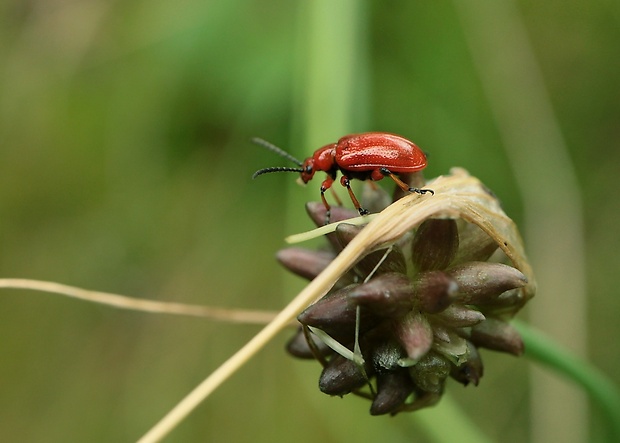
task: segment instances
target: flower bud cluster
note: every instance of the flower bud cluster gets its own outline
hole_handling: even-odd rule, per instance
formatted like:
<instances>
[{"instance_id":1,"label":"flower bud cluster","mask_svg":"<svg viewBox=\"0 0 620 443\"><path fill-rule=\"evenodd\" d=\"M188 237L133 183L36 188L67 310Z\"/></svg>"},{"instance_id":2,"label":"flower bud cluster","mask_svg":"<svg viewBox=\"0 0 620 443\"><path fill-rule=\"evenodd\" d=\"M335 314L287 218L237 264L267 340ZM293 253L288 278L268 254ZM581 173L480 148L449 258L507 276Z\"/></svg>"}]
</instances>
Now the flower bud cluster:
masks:
<instances>
[{"instance_id":1,"label":"flower bud cluster","mask_svg":"<svg viewBox=\"0 0 620 443\"><path fill-rule=\"evenodd\" d=\"M341 396L352 393L371 399L370 414L377 415L416 410L436 403L440 398L450 377L465 385L478 385L484 371L479 349L484 348L519 356L523 351L523 343L515 328L507 322L525 303L521 289L528 280L516 267L496 262L498 244L477 226L458 218L429 218L389 248L371 252L353 266L326 295L297 316L302 328L288 344L288 351L296 357L318 359L323 365L318 387L326 394ZM299 248L289 248L279 251L278 260L293 273L310 280L316 277L362 228L342 222L327 238L331 249L316 251ZM325 219L325 209L321 203L311 203L306 206L310 216L319 227ZM357 214L342 208L332 208L332 221L346 220ZM335 351L334 341L362 357L356 359L345 353Z\"/></svg>"}]
</instances>

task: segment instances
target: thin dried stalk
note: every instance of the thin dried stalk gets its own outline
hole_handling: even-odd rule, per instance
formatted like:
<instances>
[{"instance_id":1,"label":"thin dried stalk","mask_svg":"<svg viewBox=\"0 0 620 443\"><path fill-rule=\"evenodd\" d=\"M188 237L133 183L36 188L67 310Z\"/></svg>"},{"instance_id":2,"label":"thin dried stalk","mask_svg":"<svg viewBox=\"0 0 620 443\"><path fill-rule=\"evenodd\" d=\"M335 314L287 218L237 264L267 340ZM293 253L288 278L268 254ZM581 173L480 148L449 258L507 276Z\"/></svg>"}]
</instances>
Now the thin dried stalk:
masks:
<instances>
[{"instance_id":1,"label":"thin dried stalk","mask_svg":"<svg viewBox=\"0 0 620 443\"><path fill-rule=\"evenodd\" d=\"M277 312L229 309L188 304L156 301L136 298L111 293L89 290L53 282L27 279L0 279L0 288L21 289L26 289L51 293L61 295L123 309L154 313L182 315L199 317L214 320L238 323L264 325L276 318Z\"/></svg>"}]
</instances>

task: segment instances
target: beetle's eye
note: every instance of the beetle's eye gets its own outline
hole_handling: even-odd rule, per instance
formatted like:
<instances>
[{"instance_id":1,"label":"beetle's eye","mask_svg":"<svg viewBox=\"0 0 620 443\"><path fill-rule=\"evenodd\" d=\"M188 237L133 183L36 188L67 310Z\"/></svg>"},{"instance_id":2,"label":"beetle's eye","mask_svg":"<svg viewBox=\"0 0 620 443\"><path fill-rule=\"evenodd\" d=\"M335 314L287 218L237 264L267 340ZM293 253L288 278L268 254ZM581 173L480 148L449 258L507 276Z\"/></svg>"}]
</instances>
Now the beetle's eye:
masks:
<instances>
[{"instance_id":1,"label":"beetle's eye","mask_svg":"<svg viewBox=\"0 0 620 443\"><path fill-rule=\"evenodd\" d=\"M313 169L311 165L307 165L305 168L305 173L307 174L311 174Z\"/></svg>"}]
</instances>

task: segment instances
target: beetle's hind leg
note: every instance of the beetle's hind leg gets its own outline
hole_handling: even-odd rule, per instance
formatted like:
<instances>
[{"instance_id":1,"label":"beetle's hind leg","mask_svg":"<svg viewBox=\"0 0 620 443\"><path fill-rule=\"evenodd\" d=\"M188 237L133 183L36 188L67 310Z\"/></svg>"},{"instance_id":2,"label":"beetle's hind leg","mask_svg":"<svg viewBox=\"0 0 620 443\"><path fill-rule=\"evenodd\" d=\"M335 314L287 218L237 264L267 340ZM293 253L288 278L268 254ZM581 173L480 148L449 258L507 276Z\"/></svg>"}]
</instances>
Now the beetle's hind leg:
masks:
<instances>
[{"instance_id":1,"label":"beetle's hind leg","mask_svg":"<svg viewBox=\"0 0 620 443\"><path fill-rule=\"evenodd\" d=\"M358 211L360 215L365 215L369 214L369 211L361 207L361 206L358 200L354 194L352 189L351 188L350 183L350 179L344 175L343 174L340 181L342 186L346 187L353 204Z\"/></svg>"},{"instance_id":2,"label":"beetle's hind leg","mask_svg":"<svg viewBox=\"0 0 620 443\"><path fill-rule=\"evenodd\" d=\"M395 174L386 168L380 168L379 171L383 176L389 176L403 191L408 192L414 192L420 194L424 194L429 193L434 195L434 191L430 189L423 189L411 187L404 182Z\"/></svg>"}]
</instances>

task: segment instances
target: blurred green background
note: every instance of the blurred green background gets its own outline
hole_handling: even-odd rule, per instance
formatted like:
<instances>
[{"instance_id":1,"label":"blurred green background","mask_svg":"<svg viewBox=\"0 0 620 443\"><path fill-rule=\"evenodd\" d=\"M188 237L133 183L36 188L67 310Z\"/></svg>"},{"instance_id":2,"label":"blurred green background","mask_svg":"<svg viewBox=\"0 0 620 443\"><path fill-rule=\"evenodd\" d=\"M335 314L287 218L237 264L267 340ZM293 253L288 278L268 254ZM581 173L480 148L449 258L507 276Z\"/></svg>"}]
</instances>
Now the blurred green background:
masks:
<instances>
[{"instance_id":1,"label":"blurred green background","mask_svg":"<svg viewBox=\"0 0 620 443\"><path fill-rule=\"evenodd\" d=\"M584 274L586 299L574 301L571 294L546 286L531 303L530 314L551 292L562 301L535 314L567 331L549 328L560 342L577 329L590 361L620 383L620 360L614 337L620 336L620 299L617 286L620 203L615 193L620 165L620 3L609 1L530 1L507 2L513 22L523 24L532 53L506 53L518 81L523 59L536 58L564 143L557 164L535 129L518 132L522 146L506 143L506 120L518 123L523 114L496 113L493 91L511 91L511 79L485 69L484 45L509 32L485 2L403 1L323 2L333 25L317 30L312 1L186 0L179 2L76 0L4 1L0 7L0 264L2 277L34 278L152 299L239 308L280 309L304 283L287 279L273 258L285 235L308 229L302 203L318 197L319 179L304 188L295 186L295 176L285 174L249 179L256 169L286 162L247 142L251 136L262 136L301 157L346 133L373 130L401 133L430 153L429 178L461 165L483 180L501 199L507 213L520 223L534 263L548 263L558 245L576 246L573 265L555 270L558 279ZM31 291L3 290L0 299L0 441L133 441L143 434L189 391L252 336L259 328L179 317L129 312ZM316 390L319 365L291 360L282 349L287 336L281 336L197 409L167 441L261 442L286 441L433 441L412 416L370 418L365 400L329 398ZM478 388L449 384L449 390L491 441L518 442L533 439L529 361L485 352L486 374ZM564 189L557 176L574 179L571 198L528 207L527 199ZM333 97L314 104L328 116L346 116L323 132L311 123L310 103L318 97ZM553 220L558 234L535 241L538 226L531 220ZM592 406L583 433L601 435L600 413ZM350 38L348 57L330 58L329 49ZM583 331L563 314L576 305L586 323ZM556 202L573 209L572 220L554 219ZM328 90L332 78L351 87L340 103L342 89ZM512 92L526 98L529 90Z\"/></svg>"}]
</instances>

